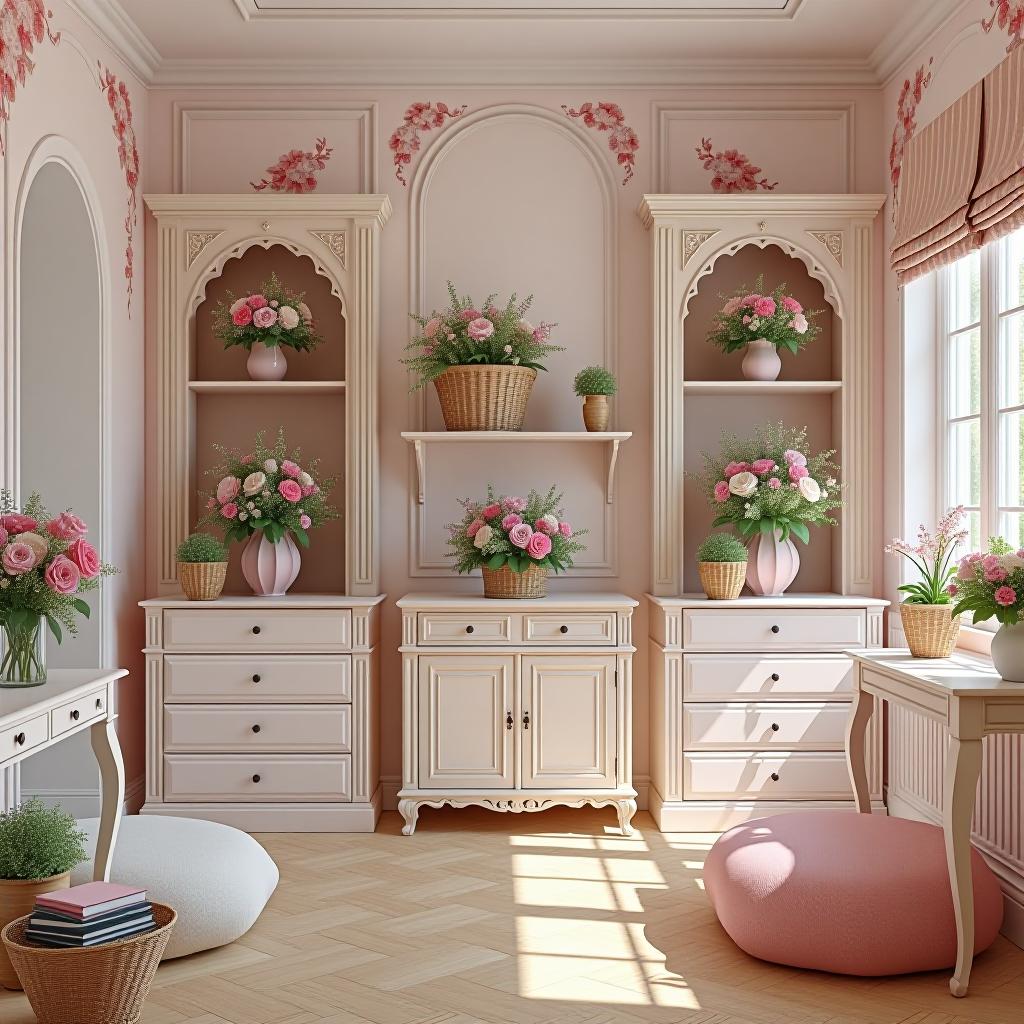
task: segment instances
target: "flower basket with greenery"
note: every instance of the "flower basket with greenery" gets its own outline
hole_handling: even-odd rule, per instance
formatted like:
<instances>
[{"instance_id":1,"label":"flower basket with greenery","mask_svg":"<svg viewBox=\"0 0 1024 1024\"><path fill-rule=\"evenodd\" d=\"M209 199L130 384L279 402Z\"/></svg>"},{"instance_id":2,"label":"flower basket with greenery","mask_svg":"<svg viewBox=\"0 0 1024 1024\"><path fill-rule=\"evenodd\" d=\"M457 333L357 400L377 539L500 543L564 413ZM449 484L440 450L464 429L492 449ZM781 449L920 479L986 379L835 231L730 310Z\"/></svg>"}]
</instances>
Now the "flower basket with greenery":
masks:
<instances>
[{"instance_id":1,"label":"flower basket with greenery","mask_svg":"<svg viewBox=\"0 0 1024 1024\"><path fill-rule=\"evenodd\" d=\"M237 298L229 292L226 299L217 305L212 313L214 334L226 348L241 346L250 352L254 344L260 343L268 348L285 347L300 351L311 351L324 340L317 332L314 317L308 305L303 301L304 293L296 293L282 284L275 273L259 287L257 292Z\"/></svg>"},{"instance_id":2,"label":"flower basket with greenery","mask_svg":"<svg viewBox=\"0 0 1024 1024\"><path fill-rule=\"evenodd\" d=\"M75 636L78 631L77 616L90 616L90 605L80 596L98 588L102 577L116 573L115 567L102 562L95 548L86 539L88 525L69 510L51 518L40 496L34 492L21 509L8 490L0 491L0 686L38 685L46 680L46 669L43 621L59 644L65 632Z\"/></svg>"},{"instance_id":3,"label":"flower basket with greenery","mask_svg":"<svg viewBox=\"0 0 1024 1024\"><path fill-rule=\"evenodd\" d=\"M450 557L454 559L456 572L463 574L481 569L486 597L536 597L544 595L546 577L549 572L560 573L573 566L573 556L585 548L579 539L589 531L574 531L559 506L563 496L553 485L544 496L533 490L525 497L496 494L492 486L488 484L486 501L459 499L465 514L459 522L448 525Z\"/></svg>"},{"instance_id":4,"label":"flower basket with greenery","mask_svg":"<svg viewBox=\"0 0 1024 1024\"><path fill-rule=\"evenodd\" d=\"M777 349L785 349L795 354L819 333L820 329L812 323L812 318L820 314L822 310L805 311L799 301L785 292L786 284L780 284L770 295L764 292L763 276L759 276L754 292L745 287L733 294L713 317L713 326L707 337L708 341L729 353L736 351L755 341L766 340Z\"/></svg>"},{"instance_id":5,"label":"flower basket with greenery","mask_svg":"<svg viewBox=\"0 0 1024 1024\"><path fill-rule=\"evenodd\" d=\"M994 618L1003 626L1013 626L1024 620L1024 549L1015 549L1001 537L991 537L986 551L971 553L961 560L954 576L947 586L948 593L955 601L952 611L954 617L970 612L974 624Z\"/></svg>"},{"instance_id":6,"label":"flower basket with greenery","mask_svg":"<svg viewBox=\"0 0 1024 1024\"><path fill-rule=\"evenodd\" d=\"M725 533L716 533L708 536L697 551L698 568L702 586L707 596L715 600L733 600L739 597L744 583L748 557L747 548L735 536Z\"/></svg>"},{"instance_id":7,"label":"flower basket with greenery","mask_svg":"<svg viewBox=\"0 0 1024 1024\"><path fill-rule=\"evenodd\" d=\"M220 596L224 586L228 562L228 550L220 540L208 533L193 533L179 545L177 551L178 575L186 596L191 600L213 600Z\"/></svg>"}]
</instances>

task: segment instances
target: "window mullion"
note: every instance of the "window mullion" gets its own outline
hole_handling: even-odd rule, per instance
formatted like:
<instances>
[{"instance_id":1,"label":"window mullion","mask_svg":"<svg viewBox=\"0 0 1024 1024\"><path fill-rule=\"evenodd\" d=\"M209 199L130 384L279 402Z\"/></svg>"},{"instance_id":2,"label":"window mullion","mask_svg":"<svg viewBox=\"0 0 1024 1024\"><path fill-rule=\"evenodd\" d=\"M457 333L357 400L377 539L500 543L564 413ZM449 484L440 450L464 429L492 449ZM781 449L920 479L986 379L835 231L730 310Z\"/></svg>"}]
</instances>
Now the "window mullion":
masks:
<instances>
[{"instance_id":1,"label":"window mullion","mask_svg":"<svg viewBox=\"0 0 1024 1024\"><path fill-rule=\"evenodd\" d=\"M981 366L981 432L981 538L983 543L998 531L998 415L998 294L1001 246L997 243L982 247L980 255L981 326L980 331Z\"/></svg>"}]
</instances>

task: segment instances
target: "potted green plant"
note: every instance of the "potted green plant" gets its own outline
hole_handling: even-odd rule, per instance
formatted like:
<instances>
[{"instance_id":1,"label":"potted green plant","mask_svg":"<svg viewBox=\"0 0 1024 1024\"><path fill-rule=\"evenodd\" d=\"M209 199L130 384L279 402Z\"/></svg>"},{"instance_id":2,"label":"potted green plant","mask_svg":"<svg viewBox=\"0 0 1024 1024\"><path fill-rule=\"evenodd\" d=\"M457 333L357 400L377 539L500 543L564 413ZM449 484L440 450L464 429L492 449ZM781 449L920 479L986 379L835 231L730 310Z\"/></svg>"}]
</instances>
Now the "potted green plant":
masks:
<instances>
[{"instance_id":1,"label":"potted green plant","mask_svg":"<svg viewBox=\"0 0 1024 1024\"><path fill-rule=\"evenodd\" d=\"M84 833L79 830L73 816L59 806L47 807L38 799L33 799L10 811L0 814L0 931L14 920L31 912L37 896L68 887L71 869L87 858ZM20 989L21 985L4 946L0 943L0 985L9 989Z\"/></svg>"},{"instance_id":2,"label":"potted green plant","mask_svg":"<svg viewBox=\"0 0 1024 1024\"><path fill-rule=\"evenodd\" d=\"M574 389L577 396L583 398L583 417L587 430L593 432L605 431L608 425L609 415L608 397L614 395L617 390L617 383L613 374L602 366L589 366L579 371L574 378Z\"/></svg>"},{"instance_id":3,"label":"potted green plant","mask_svg":"<svg viewBox=\"0 0 1024 1024\"><path fill-rule=\"evenodd\" d=\"M708 536L698 549L697 558L701 584L707 597L713 600L733 600L738 598L744 584L747 566L748 552L744 544L731 534L723 533L713 533Z\"/></svg>"},{"instance_id":4,"label":"potted green plant","mask_svg":"<svg viewBox=\"0 0 1024 1024\"><path fill-rule=\"evenodd\" d=\"M191 600L214 600L220 596L224 586L228 562L228 550L222 542L210 534L198 532L192 534L181 543L177 550L178 576L186 597Z\"/></svg>"}]
</instances>

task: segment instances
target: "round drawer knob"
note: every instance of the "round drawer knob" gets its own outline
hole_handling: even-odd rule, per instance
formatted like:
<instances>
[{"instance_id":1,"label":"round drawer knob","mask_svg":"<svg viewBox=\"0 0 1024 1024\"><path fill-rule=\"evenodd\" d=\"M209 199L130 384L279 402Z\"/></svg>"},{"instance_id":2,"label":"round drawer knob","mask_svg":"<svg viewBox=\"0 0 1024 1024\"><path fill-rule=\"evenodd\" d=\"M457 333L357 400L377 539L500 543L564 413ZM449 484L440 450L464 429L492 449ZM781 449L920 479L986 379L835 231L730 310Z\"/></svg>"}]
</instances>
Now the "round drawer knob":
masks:
<instances>
[{"instance_id":1,"label":"round drawer knob","mask_svg":"<svg viewBox=\"0 0 1024 1024\"><path fill-rule=\"evenodd\" d=\"M20 732L14 736L14 740L15 744L20 746L25 744L26 740L26 735L24 732Z\"/></svg>"},{"instance_id":2,"label":"round drawer knob","mask_svg":"<svg viewBox=\"0 0 1024 1024\"><path fill-rule=\"evenodd\" d=\"M559 632L562 634L567 634L569 630L568 626L563 624L559 628Z\"/></svg>"},{"instance_id":3,"label":"round drawer knob","mask_svg":"<svg viewBox=\"0 0 1024 1024\"><path fill-rule=\"evenodd\" d=\"M779 674L773 672L771 675L771 680L774 682L778 682L780 678Z\"/></svg>"},{"instance_id":4,"label":"round drawer knob","mask_svg":"<svg viewBox=\"0 0 1024 1024\"><path fill-rule=\"evenodd\" d=\"M261 632L261 627L257 625L252 627L251 631L253 635L259 635Z\"/></svg>"},{"instance_id":5,"label":"round drawer knob","mask_svg":"<svg viewBox=\"0 0 1024 1024\"><path fill-rule=\"evenodd\" d=\"M70 716L73 721L78 721L80 718L80 710L75 709L70 712Z\"/></svg>"},{"instance_id":6,"label":"round drawer knob","mask_svg":"<svg viewBox=\"0 0 1024 1024\"><path fill-rule=\"evenodd\" d=\"M258 724L254 724L252 727L252 732L255 733L259 733L261 730L261 726Z\"/></svg>"},{"instance_id":7,"label":"round drawer knob","mask_svg":"<svg viewBox=\"0 0 1024 1024\"><path fill-rule=\"evenodd\" d=\"M771 730L774 732L778 732L780 728L779 724L773 722L771 725Z\"/></svg>"},{"instance_id":8,"label":"round drawer knob","mask_svg":"<svg viewBox=\"0 0 1024 1024\"><path fill-rule=\"evenodd\" d=\"M101 710L103 706L102 698L97 698L95 704L96 710Z\"/></svg>"},{"instance_id":9,"label":"round drawer knob","mask_svg":"<svg viewBox=\"0 0 1024 1024\"><path fill-rule=\"evenodd\" d=\"M777 625L772 625L771 628L771 632L774 634L779 634L780 632L780 627Z\"/></svg>"},{"instance_id":10,"label":"round drawer knob","mask_svg":"<svg viewBox=\"0 0 1024 1024\"><path fill-rule=\"evenodd\" d=\"M474 633L475 629L473 625L467 625L465 628L465 633L470 634Z\"/></svg>"},{"instance_id":11,"label":"round drawer knob","mask_svg":"<svg viewBox=\"0 0 1024 1024\"><path fill-rule=\"evenodd\" d=\"M257 683L258 684L261 680L261 675L257 673L253 674L251 678L253 683Z\"/></svg>"},{"instance_id":12,"label":"round drawer knob","mask_svg":"<svg viewBox=\"0 0 1024 1024\"><path fill-rule=\"evenodd\" d=\"M262 777L258 774L254 774L252 777L252 782L257 785L260 781Z\"/></svg>"},{"instance_id":13,"label":"round drawer knob","mask_svg":"<svg viewBox=\"0 0 1024 1024\"><path fill-rule=\"evenodd\" d=\"M770 778L771 776L772 781L776 781L775 782L779 781L780 775L776 772L772 772Z\"/></svg>"}]
</instances>

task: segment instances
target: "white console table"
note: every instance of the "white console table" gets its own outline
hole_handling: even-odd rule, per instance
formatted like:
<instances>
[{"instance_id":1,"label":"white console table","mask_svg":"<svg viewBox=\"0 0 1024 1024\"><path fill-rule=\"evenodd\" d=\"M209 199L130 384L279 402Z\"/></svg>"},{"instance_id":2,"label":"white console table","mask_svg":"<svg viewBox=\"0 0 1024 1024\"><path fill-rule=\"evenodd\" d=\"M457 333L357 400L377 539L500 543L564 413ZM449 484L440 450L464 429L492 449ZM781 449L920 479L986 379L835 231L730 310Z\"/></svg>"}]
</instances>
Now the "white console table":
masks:
<instances>
[{"instance_id":1,"label":"white console table","mask_svg":"<svg viewBox=\"0 0 1024 1024\"><path fill-rule=\"evenodd\" d=\"M87 729L100 772L101 792L101 810L94 861L94 879L107 881L123 806L125 784L122 758L115 730L114 696L117 680L129 674L123 669L57 669L49 671L46 684L32 687L0 689L0 769L6 769Z\"/></svg>"}]
</instances>

